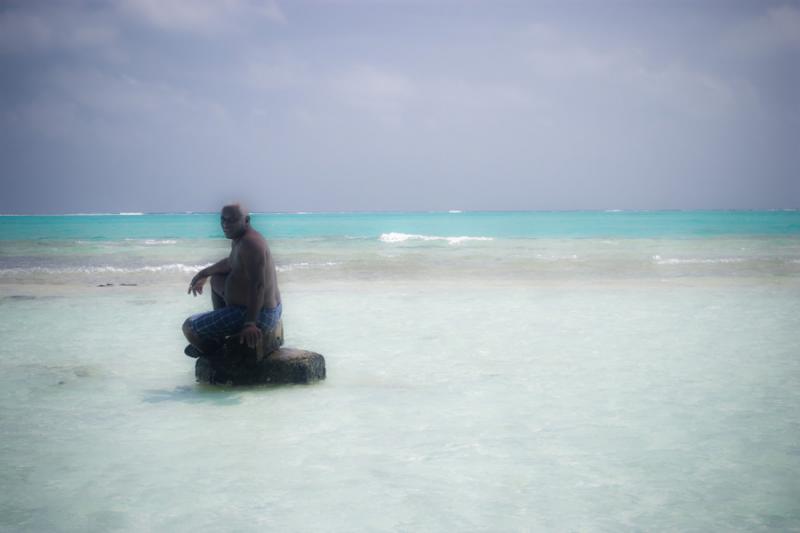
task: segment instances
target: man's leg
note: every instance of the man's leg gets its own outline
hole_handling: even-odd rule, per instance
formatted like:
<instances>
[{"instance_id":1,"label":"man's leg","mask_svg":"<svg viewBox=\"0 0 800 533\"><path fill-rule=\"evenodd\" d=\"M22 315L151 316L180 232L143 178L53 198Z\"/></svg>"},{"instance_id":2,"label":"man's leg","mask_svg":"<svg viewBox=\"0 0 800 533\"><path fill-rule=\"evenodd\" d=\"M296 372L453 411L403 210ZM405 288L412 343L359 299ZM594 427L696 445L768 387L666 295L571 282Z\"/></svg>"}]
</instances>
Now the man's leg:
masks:
<instances>
[{"instance_id":1,"label":"man's leg","mask_svg":"<svg viewBox=\"0 0 800 533\"><path fill-rule=\"evenodd\" d=\"M204 354L213 354L218 349L220 345L214 342L205 340L199 337L192 327L191 322L191 318L187 318L182 327L182 330L189 343Z\"/></svg>"},{"instance_id":2,"label":"man's leg","mask_svg":"<svg viewBox=\"0 0 800 533\"><path fill-rule=\"evenodd\" d=\"M224 336L217 340L200 337L192 326L191 317L184 322L182 329L185 336L192 346L204 354L213 354L217 352L224 341ZM227 275L222 274L212 275L210 282L212 303L214 311L227 307L224 297L225 283Z\"/></svg>"},{"instance_id":3,"label":"man's leg","mask_svg":"<svg viewBox=\"0 0 800 533\"><path fill-rule=\"evenodd\" d=\"M211 289L211 296L213 309L216 310L226 306L226 303L224 297L225 285L225 281L227 277L227 274L217 274L212 276L210 281Z\"/></svg>"}]
</instances>

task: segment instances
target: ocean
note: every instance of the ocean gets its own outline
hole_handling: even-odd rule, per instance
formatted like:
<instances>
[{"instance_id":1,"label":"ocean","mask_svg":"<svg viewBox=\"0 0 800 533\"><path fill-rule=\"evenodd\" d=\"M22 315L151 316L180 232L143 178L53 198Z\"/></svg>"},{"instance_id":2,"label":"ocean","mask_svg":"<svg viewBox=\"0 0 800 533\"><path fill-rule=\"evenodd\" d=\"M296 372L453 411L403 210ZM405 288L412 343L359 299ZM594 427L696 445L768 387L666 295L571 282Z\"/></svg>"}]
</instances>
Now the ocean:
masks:
<instances>
[{"instance_id":1,"label":"ocean","mask_svg":"<svg viewBox=\"0 0 800 533\"><path fill-rule=\"evenodd\" d=\"M706 531L800 530L800 211L452 212L429 213L255 213L251 224L268 238L279 272L287 344L324 354L329 378L317 384L238 388L194 383L194 360L184 357L180 326L187 316L211 308L208 296L187 296L188 281L196 271L228 254L217 213L0 216L0 529L12 531Z\"/></svg>"}]
</instances>

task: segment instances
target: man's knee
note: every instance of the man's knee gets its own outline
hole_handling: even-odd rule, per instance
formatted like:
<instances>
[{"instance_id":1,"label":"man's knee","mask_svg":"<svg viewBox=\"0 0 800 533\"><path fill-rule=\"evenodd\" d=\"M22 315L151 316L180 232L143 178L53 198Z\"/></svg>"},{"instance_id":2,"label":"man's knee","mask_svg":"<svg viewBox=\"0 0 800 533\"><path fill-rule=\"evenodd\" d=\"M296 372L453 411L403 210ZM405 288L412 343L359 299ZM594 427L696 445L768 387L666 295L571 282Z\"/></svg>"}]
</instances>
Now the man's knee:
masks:
<instances>
[{"instance_id":1,"label":"man's knee","mask_svg":"<svg viewBox=\"0 0 800 533\"><path fill-rule=\"evenodd\" d=\"M188 340L192 340L197 337L197 336L192 327L191 320L190 318L187 318L182 326L182 330L185 336Z\"/></svg>"}]
</instances>

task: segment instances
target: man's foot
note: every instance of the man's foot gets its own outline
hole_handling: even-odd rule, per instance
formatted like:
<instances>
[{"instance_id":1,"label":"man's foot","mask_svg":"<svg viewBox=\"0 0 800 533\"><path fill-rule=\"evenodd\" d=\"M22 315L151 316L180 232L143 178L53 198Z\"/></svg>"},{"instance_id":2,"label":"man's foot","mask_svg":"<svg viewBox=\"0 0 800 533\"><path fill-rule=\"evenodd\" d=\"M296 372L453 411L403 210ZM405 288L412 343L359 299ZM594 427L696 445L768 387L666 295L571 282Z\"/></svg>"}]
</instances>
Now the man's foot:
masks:
<instances>
[{"instance_id":1,"label":"man's foot","mask_svg":"<svg viewBox=\"0 0 800 533\"><path fill-rule=\"evenodd\" d=\"M185 355L194 358L202 357L204 354L198 348L191 344L188 344L184 350Z\"/></svg>"}]
</instances>

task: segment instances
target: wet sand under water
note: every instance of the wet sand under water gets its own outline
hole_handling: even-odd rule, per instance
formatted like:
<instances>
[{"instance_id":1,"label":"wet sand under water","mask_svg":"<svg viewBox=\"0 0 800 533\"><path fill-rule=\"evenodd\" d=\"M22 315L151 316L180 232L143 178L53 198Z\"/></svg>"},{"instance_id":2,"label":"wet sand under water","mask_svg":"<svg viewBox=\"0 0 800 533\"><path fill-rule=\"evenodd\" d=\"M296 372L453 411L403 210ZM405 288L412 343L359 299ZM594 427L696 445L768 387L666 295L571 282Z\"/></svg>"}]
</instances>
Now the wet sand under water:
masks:
<instances>
[{"instance_id":1,"label":"wet sand under water","mask_svg":"<svg viewBox=\"0 0 800 533\"><path fill-rule=\"evenodd\" d=\"M181 321L210 304L185 295L184 283L144 284L134 287L0 285L0 422L4 428L0 456L0 528L31 530L319 530L695 530L800 529L800 358L800 282L793 277L613 281L493 281L467 280L286 283L283 287L287 344L317 351L327 356L328 380L311 386L211 387L194 383L193 361L182 355Z\"/></svg>"}]
</instances>

